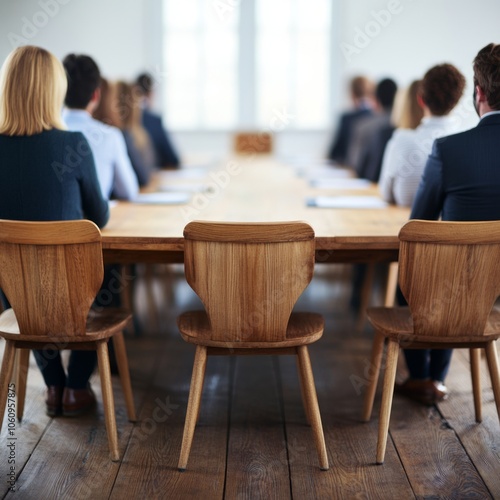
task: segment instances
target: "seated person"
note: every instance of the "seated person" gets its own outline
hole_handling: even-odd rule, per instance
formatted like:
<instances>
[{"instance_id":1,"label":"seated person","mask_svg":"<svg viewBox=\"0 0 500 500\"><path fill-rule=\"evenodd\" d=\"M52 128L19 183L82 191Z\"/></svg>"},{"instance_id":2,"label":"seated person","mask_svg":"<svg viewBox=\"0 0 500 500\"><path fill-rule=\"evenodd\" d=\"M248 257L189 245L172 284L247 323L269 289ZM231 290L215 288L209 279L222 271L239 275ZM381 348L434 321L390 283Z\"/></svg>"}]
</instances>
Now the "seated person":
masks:
<instances>
[{"instance_id":1,"label":"seated person","mask_svg":"<svg viewBox=\"0 0 500 500\"><path fill-rule=\"evenodd\" d=\"M105 123L114 125L120 129L123 135L130 160L140 186L148 185L152 173L155 169L154 151L148 135L141 123L140 116L139 100L131 85L121 80L113 85L108 81L103 89L100 105L94 110L94 117Z\"/></svg>"},{"instance_id":2,"label":"seated person","mask_svg":"<svg viewBox=\"0 0 500 500\"><path fill-rule=\"evenodd\" d=\"M144 73L138 76L135 86L137 91L142 98L141 109L142 107L142 124L148 133L153 145L155 152L155 165L163 168L178 168L180 165L180 160L170 140L167 132L163 125L161 116L153 112L150 108L153 96L153 80L150 74Z\"/></svg>"},{"instance_id":3,"label":"seated person","mask_svg":"<svg viewBox=\"0 0 500 500\"><path fill-rule=\"evenodd\" d=\"M391 118L392 110L397 89L397 85L392 79L386 78L379 82L376 89L376 106L377 112L371 115L366 116L357 121L354 127L352 140L348 152L348 164L352 166L356 172L359 178L367 179L373 182L378 182L379 178L384 151L387 143L392 135L394 128L391 122Z\"/></svg>"},{"instance_id":4,"label":"seated person","mask_svg":"<svg viewBox=\"0 0 500 500\"><path fill-rule=\"evenodd\" d=\"M68 88L65 100L66 107L63 117L69 129L82 132L88 140L95 160L98 176L103 194L108 199L113 195L116 199L131 200L135 198L139 189L138 182L127 152L125 141L119 129L110 125L106 125L92 117L92 113L98 105L101 97L101 79L99 69L96 64L89 56L70 54L62 61L68 76Z\"/></svg>"},{"instance_id":5,"label":"seated person","mask_svg":"<svg viewBox=\"0 0 500 500\"><path fill-rule=\"evenodd\" d=\"M0 218L14 220L46 221L88 219L102 227L107 223L109 216L108 202L102 194L90 146L82 133L66 131L60 115L67 87L67 78L62 64L55 56L42 48L31 46L23 46L14 50L7 58L2 67L0 79L0 141L2 182L0 182ZM93 407L96 401L89 382L97 360L96 351L71 351L67 373L63 369L60 353L49 349L33 351L47 387L46 410L48 415L53 416L62 413L67 416L79 415ZM71 151L88 152L75 161Z\"/></svg>"},{"instance_id":6,"label":"seated person","mask_svg":"<svg viewBox=\"0 0 500 500\"><path fill-rule=\"evenodd\" d=\"M473 129L460 133L443 137L434 141L431 153L427 160L415 198L411 214L412 219L455 221L477 221L500 220L500 155L500 87L497 83L500 79L500 46L492 43L481 49L474 59L473 67L474 77L474 105L480 118L479 124ZM452 350L446 349L428 350L404 350L405 358L411 377L397 389L408 396L425 403L432 403L446 398L448 392L444 384L451 360ZM443 82L443 94L446 87Z\"/></svg>"},{"instance_id":7,"label":"seated person","mask_svg":"<svg viewBox=\"0 0 500 500\"><path fill-rule=\"evenodd\" d=\"M362 118L371 114L374 105L373 100L373 83L367 78L363 76L359 76L352 79L350 85L350 91L354 110L343 113L340 118L337 128L337 132L328 152L327 158L342 165L348 165L347 160L347 155L351 142L353 129L357 121Z\"/></svg>"},{"instance_id":8,"label":"seated person","mask_svg":"<svg viewBox=\"0 0 500 500\"><path fill-rule=\"evenodd\" d=\"M421 124L414 130L402 129L396 130L392 139L388 143L384 157L379 185L382 196L386 201L404 206L411 206L423 172L434 139L457 131L457 121L449 115L461 98L465 85L465 78L452 64L441 64L430 69L424 76L417 99L423 111L424 117Z\"/></svg>"},{"instance_id":9,"label":"seated person","mask_svg":"<svg viewBox=\"0 0 500 500\"><path fill-rule=\"evenodd\" d=\"M397 129L408 129L415 130L420 124L423 117L423 110L419 103L419 96L421 92L421 80L414 80L405 91L402 99L401 106L395 106L393 110L393 121Z\"/></svg>"}]
</instances>

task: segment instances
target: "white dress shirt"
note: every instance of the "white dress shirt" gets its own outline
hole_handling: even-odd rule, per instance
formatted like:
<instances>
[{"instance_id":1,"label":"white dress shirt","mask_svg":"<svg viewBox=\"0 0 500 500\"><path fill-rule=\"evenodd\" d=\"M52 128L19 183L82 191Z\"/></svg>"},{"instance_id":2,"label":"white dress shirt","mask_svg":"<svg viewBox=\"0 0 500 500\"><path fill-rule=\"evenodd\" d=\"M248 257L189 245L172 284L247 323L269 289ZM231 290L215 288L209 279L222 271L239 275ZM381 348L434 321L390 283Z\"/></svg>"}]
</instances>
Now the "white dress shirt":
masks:
<instances>
[{"instance_id":1,"label":"white dress shirt","mask_svg":"<svg viewBox=\"0 0 500 500\"><path fill-rule=\"evenodd\" d=\"M459 121L457 117L447 116L433 116L424 118L419 126L415 129L397 129L388 143L384 155L379 184L381 194L385 201L399 205L411 207L428 157L432 150L432 146L435 139L449 135L458 131Z\"/></svg>"},{"instance_id":2,"label":"white dress shirt","mask_svg":"<svg viewBox=\"0 0 500 500\"><path fill-rule=\"evenodd\" d=\"M112 195L118 199L131 200L135 198L139 189L138 181L128 156L125 142L122 133L118 128L107 125L95 119L85 110L65 109L63 113L63 118L69 130L82 132L88 141L94 157L98 178L103 196L107 199ZM80 155L85 152L75 152Z\"/></svg>"}]
</instances>

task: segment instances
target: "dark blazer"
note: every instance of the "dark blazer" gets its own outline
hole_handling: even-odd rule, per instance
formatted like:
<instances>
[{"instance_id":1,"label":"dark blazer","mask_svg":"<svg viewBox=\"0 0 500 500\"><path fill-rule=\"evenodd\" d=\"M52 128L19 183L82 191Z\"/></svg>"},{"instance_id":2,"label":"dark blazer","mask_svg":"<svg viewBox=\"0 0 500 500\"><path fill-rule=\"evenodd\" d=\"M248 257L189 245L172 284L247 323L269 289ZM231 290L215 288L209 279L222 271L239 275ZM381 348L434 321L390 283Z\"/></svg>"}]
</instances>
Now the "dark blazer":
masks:
<instances>
[{"instance_id":1,"label":"dark blazer","mask_svg":"<svg viewBox=\"0 0 500 500\"><path fill-rule=\"evenodd\" d=\"M354 131L354 137L351 149L356 151L351 151L352 160L347 161L354 169L359 177L377 183L379 180L384 152L387 144L393 133L394 127L391 123L389 113L383 113L359 120Z\"/></svg>"},{"instance_id":2,"label":"dark blazer","mask_svg":"<svg viewBox=\"0 0 500 500\"><path fill-rule=\"evenodd\" d=\"M142 115L142 121L143 125L150 137L154 147L156 155L156 165L162 167L178 167L180 163L179 158L174 149L171 143L167 133L164 127L160 116L144 108Z\"/></svg>"},{"instance_id":3,"label":"dark blazer","mask_svg":"<svg viewBox=\"0 0 500 500\"><path fill-rule=\"evenodd\" d=\"M437 220L441 214L442 220L461 221L500 220L500 113L484 117L476 127L468 131L438 139L434 142L432 152L428 159L412 208L411 218Z\"/></svg>"},{"instance_id":4,"label":"dark blazer","mask_svg":"<svg viewBox=\"0 0 500 500\"><path fill-rule=\"evenodd\" d=\"M70 220L88 218L102 228L109 220L109 210L108 203L102 196L90 147L82 133L53 129L30 136L12 136L0 135L0 219L42 221Z\"/></svg>"},{"instance_id":5,"label":"dark blazer","mask_svg":"<svg viewBox=\"0 0 500 500\"><path fill-rule=\"evenodd\" d=\"M347 155L352 137L354 127L357 121L362 118L368 116L373 112L369 109L361 109L342 114L340 118L335 138L330 147L327 158L342 164L346 164Z\"/></svg>"}]
</instances>

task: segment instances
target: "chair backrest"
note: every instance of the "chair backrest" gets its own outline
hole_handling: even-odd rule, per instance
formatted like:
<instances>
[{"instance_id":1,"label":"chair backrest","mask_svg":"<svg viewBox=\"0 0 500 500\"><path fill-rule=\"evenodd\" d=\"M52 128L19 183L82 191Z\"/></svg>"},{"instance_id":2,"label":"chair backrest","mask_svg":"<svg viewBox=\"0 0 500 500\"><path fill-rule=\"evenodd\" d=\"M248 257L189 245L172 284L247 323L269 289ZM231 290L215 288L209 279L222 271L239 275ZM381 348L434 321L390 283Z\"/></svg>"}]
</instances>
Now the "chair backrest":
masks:
<instances>
[{"instance_id":1,"label":"chair backrest","mask_svg":"<svg viewBox=\"0 0 500 500\"><path fill-rule=\"evenodd\" d=\"M400 231L399 274L400 288L410 307L414 324L414 332L418 335L447 337L460 336L478 336L484 333L488 316L500 291L500 221L486 222L453 222L412 220L406 223Z\"/></svg>"},{"instance_id":2,"label":"chair backrest","mask_svg":"<svg viewBox=\"0 0 500 500\"><path fill-rule=\"evenodd\" d=\"M308 224L301 222L267 223L227 223L194 221L188 224L184 231L185 270L187 281L201 299L204 305L211 324L211 340L238 342L274 342L286 339L286 330L292 309L300 295L312 279L314 263L314 231Z\"/></svg>"},{"instance_id":3,"label":"chair backrest","mask_svg":"<svg viewBox=\"0 0 500 500\"><path fill-rule=\"evenodd\" d=\"M271 153L273 150L273 137L270 133L264 132L237 132L234 137L234 151L237 153Z\"/></svg>"},{"instance_id":4,"label":"chair backrest","mask_svg":"<svg viewBox=\"0 0 500 500\"><path fill-rule=\"evenodd\" d=\"M102 249L100 231L93 222L85 220L47 222L33 222L0 220L0 287L7 297L15 313L21 334L36 335L67 336L84 335L87 316L90 308L102 283L103 275Z\"/></svg>"}]
</instances>

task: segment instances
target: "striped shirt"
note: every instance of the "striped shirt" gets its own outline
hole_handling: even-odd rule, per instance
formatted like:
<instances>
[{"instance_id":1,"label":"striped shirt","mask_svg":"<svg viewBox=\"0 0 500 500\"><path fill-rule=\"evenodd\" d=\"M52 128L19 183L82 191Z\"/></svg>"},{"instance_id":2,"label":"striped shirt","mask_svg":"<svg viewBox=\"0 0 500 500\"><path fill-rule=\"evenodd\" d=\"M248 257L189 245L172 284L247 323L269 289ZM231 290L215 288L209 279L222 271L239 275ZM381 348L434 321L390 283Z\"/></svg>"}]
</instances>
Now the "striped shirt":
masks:
<instances>
[{"instance_id":1,"label":"striped shirt","mask_svg":"<svg viewBox=\"0 0 500 500\"><path fill-rule=\"evenodd\" d=\"M403 129L397 129L388 143L384 155L379 185L380 192L385 201L399 205L411 207L423 173L428 157L432 150L432 146L435 139L457 132L459 127L459 118L447 115L438 117L434 116L424 118L421 123L415 130Z\"/></svg>"}]
</instances>

